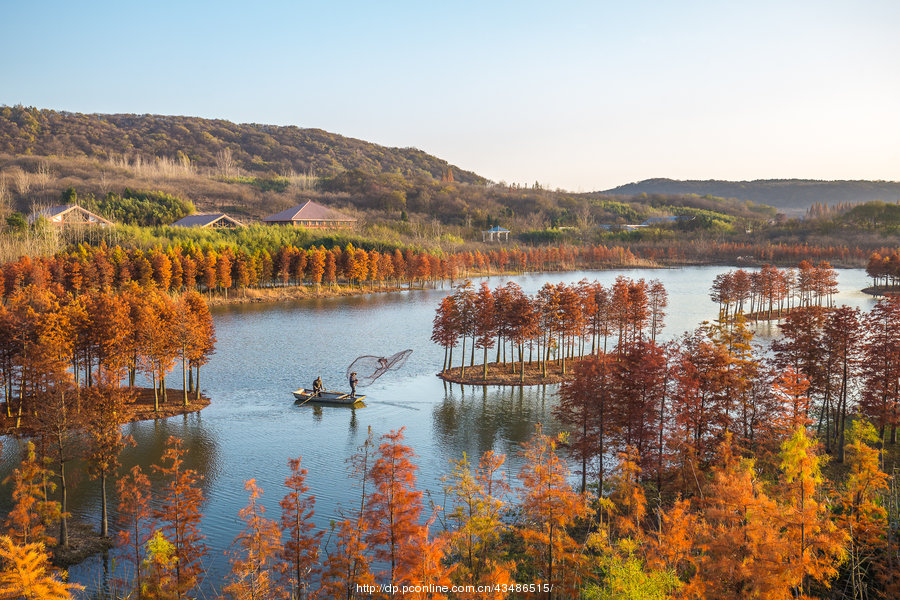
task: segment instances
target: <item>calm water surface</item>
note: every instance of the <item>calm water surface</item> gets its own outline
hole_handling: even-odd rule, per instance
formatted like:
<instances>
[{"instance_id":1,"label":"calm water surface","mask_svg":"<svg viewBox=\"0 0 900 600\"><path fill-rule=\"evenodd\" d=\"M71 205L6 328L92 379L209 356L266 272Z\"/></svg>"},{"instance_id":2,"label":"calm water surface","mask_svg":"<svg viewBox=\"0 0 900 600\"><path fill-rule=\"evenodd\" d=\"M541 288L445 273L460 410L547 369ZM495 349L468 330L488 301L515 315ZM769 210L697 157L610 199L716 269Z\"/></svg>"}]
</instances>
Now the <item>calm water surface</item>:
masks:
<instances>
[{"instance_id":1,"label":"calm water surface","mask_svg":"<svg viewBox=\"0 0 900 600\"><path fill-rule=\"evenodd\" d=\"M490 449L508 454L512 480L519 464L514 455L540 421L551 434L560 429L549 413L555 402L555 386L514 388L448 385L435 376L443 361L443 350L430 341L432 318L441 298L452 291L448 288L306 301L285 304L231 306L214 310L218 351L201 371L201 386L213 403L200 414L129 425L127 431L138 443L122 454L125 468L140 464L146 473L159 460L168 436L182 437L189 452L188 465L204 475L205 509L203 532L212 551L205 562L214 580L228 569L225 552L240 528L236 512L247 503L244 481L254 478L264 490L263 502L270 517L277 517L289 458L302 457L311 490L317 499L316 521L325 530L343 506L352 506L359 500L348 476L346 461L365 440L369 427L377 436L405 426L406 443L418 454L419 484L440 505L443 498L441 476L447 473L449 461L465 453L473 458ZM673 338L716 315L717 308L707 296L713 278L728 267L696 267L670 270L634 270L539 274L489 279L491 288L514 280L528 293L534 293L546 282L576 282L584 278L611 284L617 275L662 280L669 294L664 340ZM385 356L408 348L414 350L405 366L361 390L368 395L365 408L294 406L291 391L321 375L327 387L343 389L345 368L360 354ZM96 483L76 474L70 488L70 510L90 522L99 521L99 495ZM840 270L840 292L835 301L868 309L874 302L859 291L869 283L862 270ZM99 558L70 569L71 578L94 588L99 577ZM5 477L21 458L21 444L5 437L0 476ZM9 511L9 488L4 488L0 497L0 515ZM758 333L764 338L775 334L772 325L761 325Z\"/></svg>"}]
</instances>

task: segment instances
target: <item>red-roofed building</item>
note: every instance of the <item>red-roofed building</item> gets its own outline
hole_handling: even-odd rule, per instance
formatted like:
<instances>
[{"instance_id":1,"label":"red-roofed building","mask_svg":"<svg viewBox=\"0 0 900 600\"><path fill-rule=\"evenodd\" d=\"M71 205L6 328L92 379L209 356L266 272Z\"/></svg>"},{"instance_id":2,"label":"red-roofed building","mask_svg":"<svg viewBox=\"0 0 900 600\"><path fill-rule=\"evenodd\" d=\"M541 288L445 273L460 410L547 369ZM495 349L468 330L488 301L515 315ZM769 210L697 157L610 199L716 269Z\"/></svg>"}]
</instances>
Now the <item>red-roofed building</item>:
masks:
<instances>
[{"instance_id":1,"label":"red-roofed building","mask_svg":"<svg viewBox=\"0 0 900 600\"><path fill-rule=\"evenodd\" d=\"M272 225L287 225L300 226L308 228L346 228L356 226L357 219L341 213L310 200L301 205L296 206L276 214L264 218L263 222Z\"/></svg>"}]
</instances>

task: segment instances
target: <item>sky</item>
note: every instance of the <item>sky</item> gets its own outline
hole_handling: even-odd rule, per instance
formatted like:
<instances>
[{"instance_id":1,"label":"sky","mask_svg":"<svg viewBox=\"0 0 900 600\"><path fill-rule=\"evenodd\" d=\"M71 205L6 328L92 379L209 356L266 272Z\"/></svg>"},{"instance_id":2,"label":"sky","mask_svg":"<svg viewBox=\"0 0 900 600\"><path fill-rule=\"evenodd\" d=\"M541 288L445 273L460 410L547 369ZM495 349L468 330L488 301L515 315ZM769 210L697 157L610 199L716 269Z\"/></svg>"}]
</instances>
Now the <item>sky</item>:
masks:
<instances>
[{"instance_id":1,"label":"sky","mask_svg":"<svg viewBox=\"0 0 900 600\"><path fill-rule=\"evenodd\" d=\"M312 127L389 146L416 147L490 179L578 191L594 191L648 178L751 180L781 178L900 180L900 3L895 0L815 1L541 1L259 1L46 2L39 0L0 0L0 103L88 113L146 113L219 118L237 122Z\"/></svg>"}]
</instances>

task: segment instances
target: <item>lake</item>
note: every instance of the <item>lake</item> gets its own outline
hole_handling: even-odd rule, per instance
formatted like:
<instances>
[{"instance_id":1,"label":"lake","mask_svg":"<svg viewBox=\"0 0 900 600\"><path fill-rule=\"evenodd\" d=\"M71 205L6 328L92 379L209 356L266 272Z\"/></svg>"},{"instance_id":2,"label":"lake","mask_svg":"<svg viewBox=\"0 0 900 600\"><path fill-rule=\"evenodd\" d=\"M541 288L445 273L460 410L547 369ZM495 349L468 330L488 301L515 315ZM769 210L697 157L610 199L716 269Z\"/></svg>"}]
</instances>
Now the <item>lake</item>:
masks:
<instances>
[{"instance_id":1,"label":"lake","mask_svg":"<svg viewBox=\"0 0 900 600\"><path fill-rule=\"evenodd\" d=\"M201 387L213 403L201 413L126 426L138 445L123 452L122 463L127 468L139 463L146 472L160 459L168 435L182 437L190 454L186 464L202 473L206 502L203 530L211 550L205 564L212 578L224 575L229 565L224 554L240 528L237 513L248 502L243 482L253 477L264 490L263 502L270 517L277 518L289 459L299 457L309 472L308 483L317 500L316 521L321 529L340 516L339 509L359 502L348 475L346 461L366 438L369 427L377 436L405 426L406 443L418 454L419 484L438 505L443 501L441 477L449 471L449 461L465 454L475 458L488 449L509 454L510 479L514 481L519 462L514 455L540 421L551 434L560 429L550 415L557 386L514 388L449 385L435 376L443 362L443 350L430 341L433 314L441 298L453 290L446 288L272 304L236 305L214 309L218 350L201 372ZM576 282L584 278L611 284L619 273L633 278L660 279L669 293L664 341L717 316L717 307L707 295L714 276L730 269L723 267L674 268L532 274L488 279L491 288L514 280L530 295L546 282ZM360 392L368 395L365 408L295 406L290 392L321 375L328 388L345 389L345 368L359 355L387 356L405 349L414 350L403 369L387 374ZM99 491L96 483L76 474L70 484L70 511L93 523L99 522ZM858 291L870 283L863 270L840 270L837 302L868 309L875 301ZM100 572L99 557L70 569L71 579L95 588ZM5 477L20 461L21 444L5 437L0 476ZM762 338L774 336L775 325L763 324L757 330ZM9 488L3 488L0 515L9 511ZM173 373L172 379L180 382L180 373Z\"/></svg>"}]
</instances>

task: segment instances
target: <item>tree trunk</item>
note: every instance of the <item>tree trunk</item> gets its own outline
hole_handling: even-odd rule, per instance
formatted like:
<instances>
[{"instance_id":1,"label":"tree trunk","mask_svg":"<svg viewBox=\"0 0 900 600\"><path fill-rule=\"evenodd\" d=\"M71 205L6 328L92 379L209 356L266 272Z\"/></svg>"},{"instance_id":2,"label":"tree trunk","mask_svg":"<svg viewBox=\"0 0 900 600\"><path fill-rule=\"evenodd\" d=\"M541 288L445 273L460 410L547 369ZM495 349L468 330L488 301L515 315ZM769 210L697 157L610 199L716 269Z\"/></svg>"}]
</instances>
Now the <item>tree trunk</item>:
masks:
<instances>
[{"instance_id":1,"label":"tree trunk","mask_svg":"<svg viewBox=\"0 0 900 600\"><path fill-rule=\"evenodd\" d=\"M100 476L101 488L101 525L100 536L106 538L108 535L108 519L107 496L106 483L107 477L105 472L101 472Z\"/></svg>"},{"instance_id":2,"label":"tree trunk","mask_svg":"<svg viewBox=\"0 0 900 600\"><path fill-rule=\"evenodd\" d=\"M466 341L466 337L467 336L463 335L463 341L461 355L461 378L465 378L465 361Z\"/></svg>"},{"instance_id":3,"label":"tree trunk","mask_svg":"<svg viewBox=\"0 0 900 600\"><path fill-rule=\"evenodd\" d=\"M520 370L520 383L524 383L524 378L525 380L524 373L524 347L520 344L519 348Z\"/></svg>"},{"instance_id":4,"label":"tree trunk","mask_svg":"<svg viewBox=\"0 0 900 600\"><path fill-rule=\"evenodd\" d=\"M61 496L60 506L61 510L60 525L60 530L59 545L63 548L68 549L69 545L68 536L67 507L67 489L65 471L65 462L60 459L59 464L60 492Z\"/></svg>"}]
</instances>

